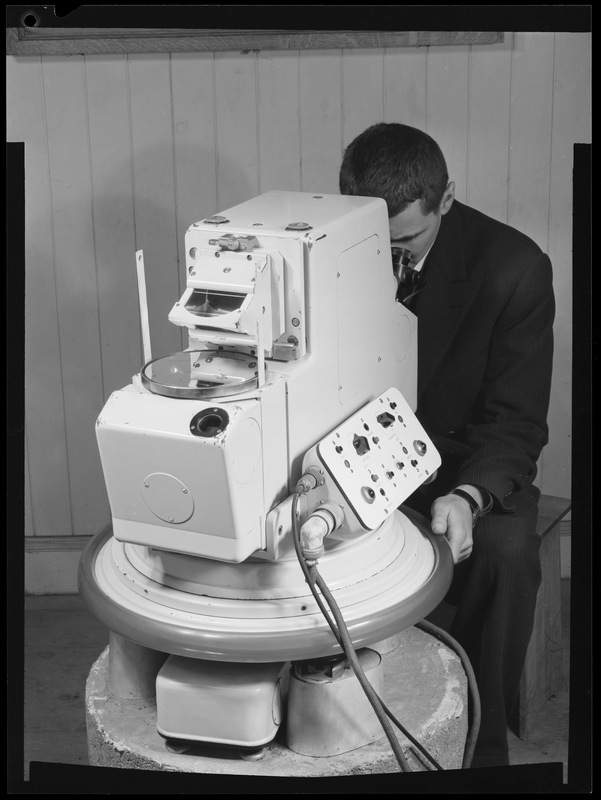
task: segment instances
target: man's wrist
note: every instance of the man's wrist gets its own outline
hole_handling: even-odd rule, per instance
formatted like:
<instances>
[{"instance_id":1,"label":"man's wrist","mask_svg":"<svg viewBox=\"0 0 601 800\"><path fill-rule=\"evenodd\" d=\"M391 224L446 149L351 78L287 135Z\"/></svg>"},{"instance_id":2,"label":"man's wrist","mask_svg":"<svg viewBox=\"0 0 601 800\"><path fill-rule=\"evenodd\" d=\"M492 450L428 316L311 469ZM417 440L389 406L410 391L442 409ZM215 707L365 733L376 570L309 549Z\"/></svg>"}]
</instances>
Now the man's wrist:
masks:
<instances>
[{"instance_id":1,"label":"man's wrist","mask_svg":"<svg viewBox=\"0 0 601 800\"><path fill-rule=\"evenodd\" d=\"M460 497L466 501L470 507L472 515L472 526L476 523L479 518L490 511L492 504L492 496L485 490L480 487L469 484L460 484L448 493L453 494Z\"/></svg>"},{"instance_id":2,"label":"man's wrist","mask_svg":"<svg viewBox=\"0 0 601 800\"><path fill-rule=\"evenodd\" d=\"M482 516L490 512L493 506L493 497L489 491L480 486L472 484L459 484L456 488L466 492L477 502L480 508L480 512Z\"/></svg>"}]
</instances>

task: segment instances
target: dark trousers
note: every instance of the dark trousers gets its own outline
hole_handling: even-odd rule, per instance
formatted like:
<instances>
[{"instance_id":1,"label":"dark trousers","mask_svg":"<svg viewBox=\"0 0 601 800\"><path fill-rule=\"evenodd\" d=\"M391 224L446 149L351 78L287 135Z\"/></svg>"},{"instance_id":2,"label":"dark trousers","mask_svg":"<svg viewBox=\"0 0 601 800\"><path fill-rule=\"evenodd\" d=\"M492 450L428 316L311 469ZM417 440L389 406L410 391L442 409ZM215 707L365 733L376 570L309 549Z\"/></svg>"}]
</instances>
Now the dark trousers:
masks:
<instances>
[{"instance_id":1,"label":"dark trousers","mask_svg":"<svg viewBox=\"0 0 601 800\"><path fill-rule=\"evenodd\" d=\"M530 487L512 495L510 499L517 511L510 514L492 513L478 521L474 533L474 548L470 558L456 566L452 584L445 600L457 608L449 631L466 651L475 673L481 702L481 718L480 729L472 766L493 766L507 764L507 726L518 698L520 679L532 630L538 589L541 581L539 553L540 540L535 531L539 491Z\"/></svg>"}]
</instances>

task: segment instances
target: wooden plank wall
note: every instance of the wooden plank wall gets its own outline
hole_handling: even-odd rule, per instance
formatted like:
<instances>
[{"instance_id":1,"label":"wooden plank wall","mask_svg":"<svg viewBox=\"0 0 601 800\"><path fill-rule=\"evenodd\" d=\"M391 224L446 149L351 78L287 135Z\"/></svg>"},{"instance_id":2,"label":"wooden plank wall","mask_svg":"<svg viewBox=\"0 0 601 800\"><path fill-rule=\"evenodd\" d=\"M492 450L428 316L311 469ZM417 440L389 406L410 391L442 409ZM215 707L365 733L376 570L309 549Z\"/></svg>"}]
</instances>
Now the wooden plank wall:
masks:
<instances>
[{"instance_id":1,"label":"wooden plank wall","mask_svg":"<svg viewBox=\"0 0 601 800\"><path fill-rule=\"evenodd\" d=\"M182 349L182 332L167 321L168 311L184 290L183 234L190 223L272 188L335 193L342 150L357 133L378 120L401 121L424 128L441 143L460 199L527 232L550 254L554 267L557 304L555 377L550 415L551 441L542 458L538 482L548 494L570 497L571 367L571 176L573 143L590 141L591 43L588 33L508 33L501 45L283 52L7 57L8 140L26 142L26 541L88 536L106 525L110 517L95 440L94 422L109 394L140 369L142 356L134 252L144 249L153 353L158 356Z\"/></svg>"}]
</instances>

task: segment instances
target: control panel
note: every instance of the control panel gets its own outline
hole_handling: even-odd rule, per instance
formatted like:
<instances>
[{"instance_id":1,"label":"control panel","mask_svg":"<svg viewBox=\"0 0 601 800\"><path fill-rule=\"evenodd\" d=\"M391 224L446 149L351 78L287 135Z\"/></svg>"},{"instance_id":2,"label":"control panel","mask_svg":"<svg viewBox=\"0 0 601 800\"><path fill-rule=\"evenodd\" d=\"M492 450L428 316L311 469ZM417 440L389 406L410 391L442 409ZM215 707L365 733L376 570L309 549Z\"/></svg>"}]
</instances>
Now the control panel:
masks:
<instances>
[{"instance_id":1,"label":"control panel","mask_svg":"<svg viewBox=\"0 0 601 800\"><path fill-rule=\"evenodd\" d=\"M370 530L378 527L390 513L435 473L442 461L439 454L401 393L395 387L390 389L368 404L335 429L316 446L315 452L320 462L364 527Z\"/></svg>"}]
</instances>

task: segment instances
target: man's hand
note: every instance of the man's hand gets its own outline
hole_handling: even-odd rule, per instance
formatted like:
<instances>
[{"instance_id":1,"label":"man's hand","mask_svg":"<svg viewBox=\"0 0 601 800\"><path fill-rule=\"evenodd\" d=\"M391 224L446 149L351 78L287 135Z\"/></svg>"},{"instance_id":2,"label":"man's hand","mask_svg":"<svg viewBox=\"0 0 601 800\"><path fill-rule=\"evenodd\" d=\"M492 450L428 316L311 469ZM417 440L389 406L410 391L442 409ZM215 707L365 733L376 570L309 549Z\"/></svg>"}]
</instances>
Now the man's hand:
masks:
<instances>
[{"instance_id":1,"label":"man's hand","mask_svg":"<svg viewBox=\"0 0 601 800\"><path fill-rule=\"evenodd\" d=\"M431 527L433 533L446 536L452 552L455 565L468 558L471 554L473 546L472 523L472 515L470 507L466 500L456 495L449 494L435 499L431 509L432 520ZM460 487L473 496L482 508L482 500L481 493L475 487L469 486Z\"/></svg>"}]
</instances>

